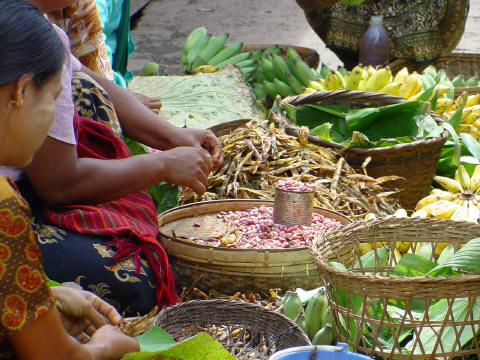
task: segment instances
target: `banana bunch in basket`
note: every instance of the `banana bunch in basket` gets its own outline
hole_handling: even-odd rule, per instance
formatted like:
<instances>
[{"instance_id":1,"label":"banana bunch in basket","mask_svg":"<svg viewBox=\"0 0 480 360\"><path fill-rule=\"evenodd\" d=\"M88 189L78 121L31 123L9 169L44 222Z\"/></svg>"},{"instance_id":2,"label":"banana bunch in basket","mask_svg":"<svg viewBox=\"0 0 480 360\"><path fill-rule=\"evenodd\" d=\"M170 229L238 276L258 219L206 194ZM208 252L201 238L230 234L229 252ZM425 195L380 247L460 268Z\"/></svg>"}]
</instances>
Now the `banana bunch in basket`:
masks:
<instances>
[{"instance_id":1,"label":"banana bunch in basket","mask_svg":"<svg viewBox=\"0 0 480 360\"><path fill-rule=\"evenodd\" d=\"M463 104L464 104L462 112L460 124L457 130L459 132L467 133L474 137L476 140L480 140L480 94L468 95L465 93L453 100L449 98L438 98L435 112L443 116L446 120L450 119L458 108Z\"/></svg>"},{"instance_id":2,"label":"banana bunch in basket","mask_svg":"<svg viewBox=\"0 0 480 360\"><path fill-rule=\"evenodd\" d=\"M267 96L274 100L278 94L282 97L301 94L310 82L318 78L319 74L305 62L302 59L295 49L288 47L285 50L285 57L283 57L279 51L264 52L258 59L257 69L253 75L254 82L253 84L255 95L260 98ZM253 57L256 58L256 53Z\"/></svg>"},{"instance_id":3,"label":"banana bunch in basket","mask_svg":"<svg viewBox=\"0 0 480 360\"><path fill-rule=\"evenodd\" d=\"M195 29L187 36L182 53L179 60L184 64L184 69L186 73L194 74L200 72L214 72L222 68L228 64L234 64L238 66L245 77L249 77L254 73L256 61L251 58L251 52L241 52L243 42L237 42L227 45L226 42L229 36L228 34L223 34L216 36L208 34L207 29L203 26Z\"/></svg>"}]
</instances>

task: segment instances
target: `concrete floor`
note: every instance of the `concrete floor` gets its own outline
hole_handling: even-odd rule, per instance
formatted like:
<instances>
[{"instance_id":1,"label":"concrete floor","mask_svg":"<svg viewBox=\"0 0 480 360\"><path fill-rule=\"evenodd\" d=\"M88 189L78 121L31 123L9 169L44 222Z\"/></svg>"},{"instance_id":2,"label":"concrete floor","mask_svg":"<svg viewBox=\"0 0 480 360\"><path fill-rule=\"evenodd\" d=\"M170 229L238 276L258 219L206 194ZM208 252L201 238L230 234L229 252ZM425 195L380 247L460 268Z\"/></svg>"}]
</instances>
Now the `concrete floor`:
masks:
<instances>
[{"instance_id":1,"label":"concrete floor","mask_svg":"<svg viewBox=\"0 0 480 360\"><path fill-rule=\"evenodd\" d=\"M144 64L150 61L155 61L161 64L171 73L180 73L179 57L186 37L195 27L205 25L211 34L218 35L224 33L230 33L229 42L241 41L247 44L285 44L309 47L319 52L322 61L329 66L335 66L341 64L338 58L329 50L312 30L305 19L303 12L297 5L294 0L152 0L143 12L143 16L132 33L136 49L129 61L129 67L134 73L139 74ZM470 10L464 35L456 51L475 52L480 53L480 0L471 0ZM136 6L145 0L132 0L132 7Z\"/></svg>"}]
</instances>

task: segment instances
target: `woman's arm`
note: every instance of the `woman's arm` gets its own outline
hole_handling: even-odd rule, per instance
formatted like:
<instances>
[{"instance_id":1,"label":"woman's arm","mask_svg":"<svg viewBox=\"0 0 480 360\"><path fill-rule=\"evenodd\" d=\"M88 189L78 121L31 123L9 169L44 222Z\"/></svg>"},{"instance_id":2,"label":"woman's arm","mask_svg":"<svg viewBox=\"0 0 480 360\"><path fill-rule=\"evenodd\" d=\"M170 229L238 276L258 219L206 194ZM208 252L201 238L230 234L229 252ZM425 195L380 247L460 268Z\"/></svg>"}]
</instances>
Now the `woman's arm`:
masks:
<instances>
[{"instance_id":1,"label":"woman's arm","mask_svg":"<svg viewBox=\"0 0 480 360\"><path fill-rule=\"evenodd\" d=\"M78 158L75 146L47 136L47 139L35 155L32 162L26 169L26 174L39 196L49 204L58 206L79 203L95 203L113 200L130 193L144 188L159 181L166 181L173 184L190 187L200 194L204 192L208 176L212 168L212 162L209 154L204 150L191 147L181 147L166 151L141 155L119 160L107 160L87 158Z\"/></svg>"},{"instance_id":2,"label":"woman's arm","mask_svg":"<svg viewBox=\"0 0 480 360\"><path fill-rule=\"evenodd\" d=\"M119 359L125 354L129 352L138 351L138 342L134 339L120 333L116 328L106 325L99 329L90 340L89 343L82 345L66 333L61 323L56 309L52 309L44 315L31 323L23 329L9 336L8 340L13 347L17 357L22 360L112 360Z\"/></svg>"}]
</instances>

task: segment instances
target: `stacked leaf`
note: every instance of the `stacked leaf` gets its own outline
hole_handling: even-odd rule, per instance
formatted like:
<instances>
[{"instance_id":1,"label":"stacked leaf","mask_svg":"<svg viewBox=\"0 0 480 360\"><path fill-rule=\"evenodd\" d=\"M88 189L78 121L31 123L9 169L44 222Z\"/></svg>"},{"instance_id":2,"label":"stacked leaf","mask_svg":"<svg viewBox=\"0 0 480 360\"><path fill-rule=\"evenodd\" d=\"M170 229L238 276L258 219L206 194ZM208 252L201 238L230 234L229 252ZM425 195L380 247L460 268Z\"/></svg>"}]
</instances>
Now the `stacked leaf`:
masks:
<instances>
[{"instance_id":1,"label":"stacked leaf","mask_svg":"<svg viewBox=\"0 0 480 360\"><path fill-rule=\"evenodd\" d=\"M240 67L243 75L247 78L253 75L255 62L251 57L251 52L241 52L243 42L237 42L226 45L229 35L227 33L216 36L208 34L207 28L203 26L195 29L187 36L182 53L181 52L180 60L184 66L184 72L194 74L200 72L213 72L224 67L228 64L234 64Z\"/></svg>"},{"instance_id":2,"label":"stacked leaf","mask_svg":"<svg viewBox=\"0 0 480 360\"><path fill-rule=\"evenodd\" d=\"M259 99L267 96L274 100L278 94L282 97L301 94L311 81L319 77L318 73L302 60L299 54L293 48L287 47L285 57L280 56L281 52L278 46L273 46L262 53L258 60L257 68L253 75L254 81L254 92Z\"/></svg>"}]
</instances>

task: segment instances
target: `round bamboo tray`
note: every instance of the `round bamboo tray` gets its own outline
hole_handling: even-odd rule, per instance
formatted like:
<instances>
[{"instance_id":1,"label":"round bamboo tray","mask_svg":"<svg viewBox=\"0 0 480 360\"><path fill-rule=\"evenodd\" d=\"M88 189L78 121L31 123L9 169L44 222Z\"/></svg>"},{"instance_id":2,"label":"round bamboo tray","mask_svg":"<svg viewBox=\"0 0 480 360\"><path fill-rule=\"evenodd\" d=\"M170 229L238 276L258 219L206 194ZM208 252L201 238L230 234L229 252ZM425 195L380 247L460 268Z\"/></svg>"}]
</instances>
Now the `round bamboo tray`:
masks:
<instances>
[{"instance_id":1,"label":"round bamboo tray","mask_svg":"<svg viewBox=\"0 0 480 360\"><path fill-rule=\"evenodd\" d=\"M412 210L420 199L426 196L436 170L442 149L448 135L446 131L441 137L418 140L414 142L379 148L350 148L309 135L309 141L320 146L332 148L343 154L347 163L359 172L362 172L362 165L368 157L372 158L366 167L369 176L376 177L395 175L404 178L397 181L393 181L385 185L390 187L399 189L397 196L400 203L406 210ZM353 107L371 107L395 104L408 101L402 98L384 94L346 90L339 90L335 91L320 91L315 93L286 97L282 102L296 106L304 104L313 104L320 103L324 105L337 104L347 104ZM286 132L293 135L298 134L299 128L284 118ZM432 117L439 122L444 122L443 118L438 114L431 112ZM277 122L282 120L273 113L273 120Z\"/></svg>"},{"instance_id":2,"label":"round bamboo tray","mask_svg":"<svg viewBox=\"0 0 480 360\"><path fill-rule=\"evenodd\" d=\"M235 200L220 200L201 202L180 206L165 212L159 215L159 223L160 229L159 239L168 254L178 288L195 286L207 292L212 289L227 295L241 291L247 293L251 292L266 293L271 289L280 289L284 291L298 287L309 289L318 287L321 282L307 247L286 249L246 249L224 248L202 245L189 241L188 238L206 238L224 229L224 222L215 215L220 211L239 210L265 205L273 207L273 201L233 199ZM351 222L348 218L338 213L320 208L314 208L314 212L333 218L344 224Z\"/></svg>"},{"instance_id":3,"label":"round bamboo tray","mask_svg":"<svg viewBox=\"0 0 480 360\"><path fill-rule=\"evenodd\" d=\"M193 300L164 308L157 316L154 324L165 330L177 341L194 335L200 331L207 331L231 353L241 359L252 359L252 352L255 359L266 360L273 353L282 349L297 346L310 345L309 339L300 327L283 314L269 310L261 305L232 300L216 299L212 300ZM246 335L249 341L238 341ZM218 333L219 327L224 330Z\"/></svg>"},{"instance_id":4,"label":"round bamboo tray","mask_svg":"<svg viewBox=\"0 0 480 360\"><path fill-rule=\"evenodd\" d=\"M286 48L289 47L294 49L300 56L304 62L308 64L312 68L317 69L320 61L320 57L317 51L313 49L306 47L290 45L284 45L278 44L278 46L282 51L282 56L286 55ZM266 49L272 46L274 44L244 44L240 51L244 52Z\"/></svg>"},{"instance_id":5,"label":"round bamboo tray","mask_svg":"<svg viewBox=\"0 0 480 360\"><path fill-rule=\"evenodd\" d=\"M228 135L237 128L244 125L250 121L252 120L250 119L237 119L239 120L228 121L228 122L217 124L207 129L211 131L218 137Z\"/></svg>"},{"instance_id":6,"label":"round bamboo tray","mask_svg":"<svg viewBox=\"0 0 480 360\"><path fill-rule=\"evenodd\" d=\"M437 219L401 218L389 217L367 221L359 221L323 233L310 249L324 283L329 303L332 309L340 341L345 341L357 351L385 359L422 359L453 358L472 359L480 353L480 345L476 338L480 324L480 317L477 310L467 310L462 319L458 312L453 319L454 308L459 304L457 300L466 302L476 309L480 303L480 275L465 274L458 276L390 276L398 260L391 255L387 264L380 264L376 242L384 242L388 249L394 249L397 242L409 242L414 251L421 241L431 247L432 255L429 260L435 261L434 253L437 246L441 243L453 244L456 250L469 240L480 236L480 224ZM352 265L360 258L359 251L359 243L369 243L373 246L375 254L375 266ZM363 336L356 337L351 331L347 331L343 325L348 323L357 329L370 328L372 338L367 342ZM437 301L443 299L445 303L445 318L429 312ZM408 339L402 338L408 330L412 330L412 354L405 351L402 346ZM388 350L384 348L379 336L391 331L393 339ZM405 311L388 312L386 306L386 304L406 304ZM463 349L458 345L462 337L464 344L469 333L474 337L470 347ZM348 270L342 270L328 265L332 261L344 264ZM331 291L335 287L337 295L343 289L347 303ZM440 341L448 331L452 335L447 341ZM382 307L372 310L372 304L382 304ZM423 305L424 311L417 310Z\"/></svg>"},{"instance_id":7,"label":"round bamboo tray","mask_svg":"<svg viewBox=\"0 0 480 360\"><path fill-rule=\"evenodd\" d=\"M464 75L465 79L475 76L480 78L480 53L452 53L448 55L439 57L433 64L437 70L443 69L451 80L458 75ZM404 59L396 59L389 64L390 67L393 74L395 74L404 67L408 68L409 72L417 71L419 74L429 65L419 65ZM480 94L480 86L474 86L472 87L459 87L455 88L455 96L459 95L465 91L469 94Z\"/></svg>"}]
</instances>

